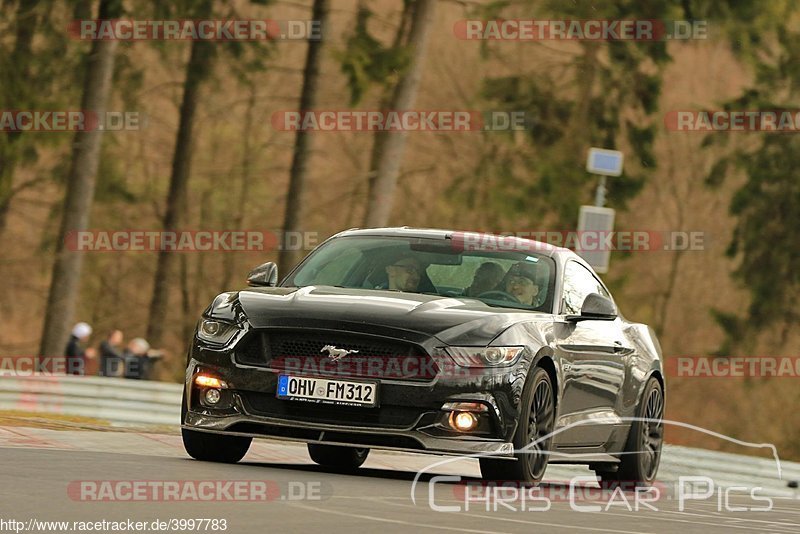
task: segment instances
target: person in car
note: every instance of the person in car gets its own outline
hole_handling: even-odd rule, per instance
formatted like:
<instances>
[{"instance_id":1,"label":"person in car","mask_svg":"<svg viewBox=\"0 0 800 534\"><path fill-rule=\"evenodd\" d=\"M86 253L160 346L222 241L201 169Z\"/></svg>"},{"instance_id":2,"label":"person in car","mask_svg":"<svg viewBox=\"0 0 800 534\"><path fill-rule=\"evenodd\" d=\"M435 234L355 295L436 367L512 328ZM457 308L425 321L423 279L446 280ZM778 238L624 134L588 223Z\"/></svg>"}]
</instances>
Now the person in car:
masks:
<instances>
[{"instance_id":1,"label":"person in car","mask_svg":"<svg viewBox=\"0 0 800 534\"><path fill-rule=\"evenodd\" d=\"M475 272L472 283L465 291L464 296L477 297L486 292L491 290L497 286L504 277L505 272L500 264L493 262L483 262Z\"/></svg>"},{"instance_id":2,"label":"person in car","mask_svg":"<svg viewBox=\"0 0 800 534\"><path fill-rule=\"evenodd\" d=\"M408 255L401 257L391 264L386 267L386 271L388 278L388 289L391 290L412 292L417 291L421 280L424 268L423 264L413 256Z\"/></svg>"},{"instance_id":3,"label":"person in car","mask_svg":"<svg viewBox=\"0 0 800 534\"><path fill-rule=\"evenodd\" d=\"M536 265L523 262L518 262L511 267L507 273L499 289L511 295L523 304L532 305L536 305L536 297L540 290L537 278L537 269Z\"/></svg>"}]
</instances>

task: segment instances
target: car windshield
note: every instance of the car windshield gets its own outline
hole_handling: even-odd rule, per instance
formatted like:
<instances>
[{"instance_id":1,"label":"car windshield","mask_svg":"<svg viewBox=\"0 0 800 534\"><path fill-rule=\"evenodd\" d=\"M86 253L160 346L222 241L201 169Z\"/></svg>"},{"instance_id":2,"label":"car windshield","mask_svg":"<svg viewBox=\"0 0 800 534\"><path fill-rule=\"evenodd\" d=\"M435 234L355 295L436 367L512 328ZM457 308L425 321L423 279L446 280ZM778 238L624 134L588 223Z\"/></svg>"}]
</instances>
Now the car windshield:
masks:
<instances>
[{"instance_id":1,"label":"car windshield","mask_svg":"<svg viewBox=\"0 0 800 534\"><path fill-rule=\"evenodd\" d=\"M478 300L490 306L543 311L551 311L555 264L551 258L534 252L471 250L465 250L450 240L403 237L348 236L332 239L315 250L283 283L283 287L328 286L437 295Z\"/></svg>"}]
</instances>

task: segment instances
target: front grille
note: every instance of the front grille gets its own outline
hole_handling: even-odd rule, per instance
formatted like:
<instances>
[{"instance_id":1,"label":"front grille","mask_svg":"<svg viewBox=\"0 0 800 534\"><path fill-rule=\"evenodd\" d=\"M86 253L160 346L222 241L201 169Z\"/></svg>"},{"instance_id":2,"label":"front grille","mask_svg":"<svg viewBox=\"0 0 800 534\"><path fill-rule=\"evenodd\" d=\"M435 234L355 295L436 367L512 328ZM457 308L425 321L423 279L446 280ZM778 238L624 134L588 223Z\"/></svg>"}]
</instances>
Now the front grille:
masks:
<instances>
[{"instance_id":1,"label":"front grille","mask_svg":"<svg viewBox=\"0 0 800 534\"><path fill-rule=\"evenodd\" d=\"M363 335L301 330L266 330L255 332L241 342L235 351L236 362L243 364L261 366L290 373L320 376L405 380L412 381L430 381L436 376L438 369L433 359L423 350L414 344ZM329 345L352 352L335 361L331 359L328 352L323 352L323 348Z\"/></svg>"}]
</instances>

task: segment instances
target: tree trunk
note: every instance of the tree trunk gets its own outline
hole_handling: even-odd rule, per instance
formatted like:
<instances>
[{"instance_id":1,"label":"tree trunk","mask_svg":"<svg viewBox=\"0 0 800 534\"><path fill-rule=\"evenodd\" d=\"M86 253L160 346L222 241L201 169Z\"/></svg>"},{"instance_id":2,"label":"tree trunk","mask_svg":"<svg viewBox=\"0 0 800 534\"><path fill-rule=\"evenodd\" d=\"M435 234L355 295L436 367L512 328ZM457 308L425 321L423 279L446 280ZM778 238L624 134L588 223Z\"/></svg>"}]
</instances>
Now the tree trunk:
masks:
<instances>
[{"instance_id":1,"label":"tree trunk","mask_svg":"<svg viewBox=\"0 0 800 534\"><path fill-rule=\"evenodd\" d=\"M40 351L40 355L51 356L61 355L68 340L79 291L79 285L84 253L68 250L63 239L69 231L82 231L87 229L94 195L103 131L96 129L91 131L79 131L75 135L64 208L59 233L61 238L58 243L46 311ZM111 89L117 40L93 41L86 69L81 109L102 116L105 112ZM122 13L121 0L101 0L99 18L105 19L118 18Z\"/></svg>"},{"instance_id":2,"label":"tree trunk","mask_svg":"<svg viewBox=\"0 0 800 534\"><path fill-rule=\"evenodd\" d=\"M305 230L307 208L305 196L309 162L311 158L315 133L298 130L296 137L283 225L284 237L281 241L286 244L285 236L287 232L301 232ZM329 0L314 0L312 16L312 20L319 21L323 34L320 39L310 41L308 46L300 104L300 111L313 110L316 106L319 87L321 53L329 18ZM302 250L289 250L284 246L279 253L279 273L286 275L300 259Z\"/></svg>"},{"instance_id":3,"label":"tree trunk","mask_svg":"<svg viewBox=\"0 0 800 534\"><path fill-rule=\"evenodd\" d=\"M183 208L186 195L191 163L193 133L200 86L208 76L211 66L211 55L215 44L208 41L196 40L192 42L190 59L187 68L177 136L174 152L169 190L163 224L164 231L178 231L183 220ZM174 251L163 250L159 253L150 308L147 338L151 346L159 346L162 340L169 302L170 280L176 259ZM197 18L204 19L211 15L212 0L204 0L197 14Z\"/></svg>"},{"instance_id":4,"label":"tree trunk","mask_svg":"<svg viewBox=\"0 0 800 534\"><path fill-rule=\"evenodd\" d=\"M184 340L190 339L196 318L196 314L192 309L192 303L189 278L190 278L188 263L188 254L180 254L179 259L180 287L181 293L181 309L182 313L181 320L181 335Z\"/></svg>"},{"instance_id":5,"label":"tree trunk","mask_svg":"<svg viewBox=\"0 0 800 534\"><path fill-rule=\"evenodd\" d=\"M565 152L567 158L574 159L574 155L584 153L588 148L588 139L590 119L590 109L593 89L596 82L598 61L597 57L600 50L600 44L595 42L581 41L582 55L577 61L577 70L580 74L576 81L578 93L574 111L569 123L567 136L569 140Z\"/></svg>"},{"instance_id":6,"label":"tree trunk","mask_svg":"<svg viewBox=\"0 0 800 534\"><path fill-rule=\"evenodd\" d=\"M367 207L363 226L370 227L387 226L391 214L395 190L402 162L406 142L407 132L402 131L394 132L376 131L371 161ZM411 59L407 69L396 85L389 109L394 111L411 109L414 105L422 75L424 62L427 54L427 44L433 27L436 0L417 0L408 38L408 44L412 49Z\"/></svg>"},{"instance_id":7,"label":"tree trunk","mask_svg":"<svg viewBox=\"0 0 800 534\"><path fill-rule=\"evenodd\" d=\"M26 91L25 86L29 84L30 68L32 61L32 42L38 23L36 12L40 0L29 0L18 3L16 14L16 28L14 45L8 61L12 72L6 72L5 88L2 100L8 108L22 109L29 106L24 105ZM10 204L14 193L13 186L14 171L20 154L18 142L22 132L9 132L0 137L0 233L5 229Z\"/></svg>"},{"instance_id":8,"label":"tree trunk","mask_svg":"<svg viewBox=\"0 0 800 534\"><path fill-rule=\"evenodd\" d=\"M243 230L247 203L250 192L251 171L253 158L252 141L253 119L255 112L257 91L252 82L248 82L248 88L249 92L242 136L242 144L243 148L238 196L233 203L232 211L234 215L232 221L232 230ZM223 260L223 274L220 286L220 291L230 291L234 276L235 260L236 256L228 253ZM243 273L239 273L239 279L243 278Z\"/></svg>"}]
</instances>

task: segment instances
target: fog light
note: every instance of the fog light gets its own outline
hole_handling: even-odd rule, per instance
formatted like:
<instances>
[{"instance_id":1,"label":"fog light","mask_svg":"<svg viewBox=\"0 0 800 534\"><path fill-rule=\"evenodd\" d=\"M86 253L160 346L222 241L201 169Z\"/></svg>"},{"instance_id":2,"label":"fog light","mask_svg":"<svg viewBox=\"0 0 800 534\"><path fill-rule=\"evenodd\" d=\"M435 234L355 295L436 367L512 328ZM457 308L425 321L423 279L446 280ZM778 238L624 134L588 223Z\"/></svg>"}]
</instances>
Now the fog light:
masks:
<instances>
[{"instance_id":1,"label":"fog light","mask_svg":"<svg viewBox=\"0 0 800 534\"><path fill-rule=\"evenodd\" d=\"M450 425L457 430L462 431L469 431L475 428L477 425L478 420L476 415L470 412L452 412L450 415Z\"/></svg>"},{"instance_id":2,"label":"fog light","mask_svg":"<svg viewBox=\"0 0 800 534\"><path fill-rule=\"evenodd\" d=\"M207 389L204 395L204 399L207 404L213 405L217 404L220 400L221 396L220 389Z\"/></svg>"}]
</instances>

